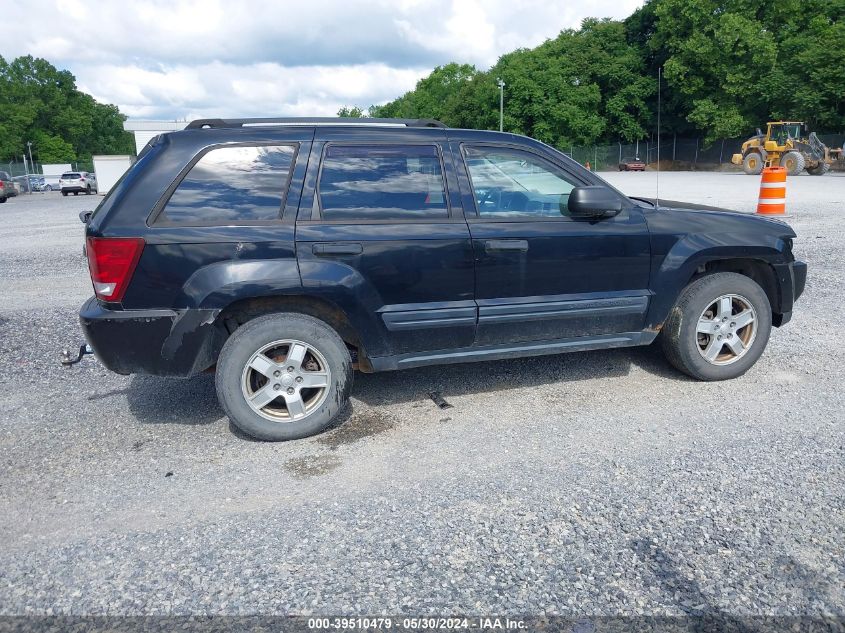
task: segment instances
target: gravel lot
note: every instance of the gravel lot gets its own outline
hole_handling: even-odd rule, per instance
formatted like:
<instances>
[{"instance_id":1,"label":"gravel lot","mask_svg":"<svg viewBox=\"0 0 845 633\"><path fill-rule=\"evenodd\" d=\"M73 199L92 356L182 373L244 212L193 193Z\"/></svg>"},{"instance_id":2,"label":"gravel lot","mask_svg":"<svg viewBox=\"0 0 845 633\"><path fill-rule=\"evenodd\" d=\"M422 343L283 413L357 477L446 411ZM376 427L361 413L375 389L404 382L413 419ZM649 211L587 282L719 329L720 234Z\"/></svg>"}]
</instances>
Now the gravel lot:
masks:
<instances>
[{"instance_id":1,"label":"gravel lot","mask_svg":"<svg viewBox=\"0 0 845 633\"><path fill-rule=\"evenodd\" d=\"M81 340L75 312L91 291L81 251L80 210L94 207L98 198L37 194L13 199L0 207L0 584L0 614L377 613L591 614L845 615L845 450L843 446L845 355L841 341L845 287L845 174L790 179L788 193L798 256L810 264L809 283L791 324L774 332L766 354L746 376L728 383L698 384L673 371L654 348L574 354L508 362L426 368L390 374L356 376L351 410L342 425L316 438L282 444L256 443L233 431L217 405L210 375L186 381L112 375L89 358L71 371L58 366L58 351ZM660 196L754 211L759 179L732 174L663 173ZM607 178L629 194L654 195L654 173L609 173ZM442 411L426 395L439 390L453 407Z\"/></svg>"}]
</instances>

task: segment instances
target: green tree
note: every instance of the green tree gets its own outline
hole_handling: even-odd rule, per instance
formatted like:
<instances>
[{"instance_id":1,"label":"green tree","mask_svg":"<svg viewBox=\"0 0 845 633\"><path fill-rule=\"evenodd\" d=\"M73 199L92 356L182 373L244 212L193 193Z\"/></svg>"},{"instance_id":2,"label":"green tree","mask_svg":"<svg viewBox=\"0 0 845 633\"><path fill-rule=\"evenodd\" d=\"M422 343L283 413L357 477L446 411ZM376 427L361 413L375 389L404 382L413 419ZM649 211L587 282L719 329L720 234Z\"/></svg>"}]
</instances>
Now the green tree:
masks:
<instances>
[{"instance_id":1,"label":"green tree","mask_svg":"<svg viewBox=\"0 0 845 633\"><path fill-rule=\"evenodd\" d=\"M338 110L337 115L338 117L357 118L361 118L367 115L366 113L361 107L355 106L352 107L344 106Z\"/></svg>"},{"instance_id":2,"label":"green tree","mask_svg":"<svg viewBox=\"0 0 845 633\"><path fill-rule=\"evenodd\" d=\"M125 118L115 106L97 103L92 97L78 90L71 72L57 69L44 59L23 56L8 62L0 56L0 160L6 160L21 154L27 141L32 141L32 153L39 162L48 162L56 156L64 157L61 162L90 159L92 154L130 153L134 151L133 137L122 129Z\"/></svg>"}]
</instances>

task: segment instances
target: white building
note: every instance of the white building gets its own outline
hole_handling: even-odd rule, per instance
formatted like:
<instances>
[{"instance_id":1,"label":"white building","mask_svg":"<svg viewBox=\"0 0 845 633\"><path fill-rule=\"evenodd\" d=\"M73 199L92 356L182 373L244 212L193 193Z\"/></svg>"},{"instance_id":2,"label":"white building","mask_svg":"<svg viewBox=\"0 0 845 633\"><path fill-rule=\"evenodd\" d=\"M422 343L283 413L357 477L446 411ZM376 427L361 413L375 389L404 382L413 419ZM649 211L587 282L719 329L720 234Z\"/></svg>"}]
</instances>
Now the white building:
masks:
<instances>
[{"instance_id":1,"label":"white building","mask_svg":"<svg viewBox=\"0 0 845 633\"><path fill-rule=\"evenodd\" d=\"M175 131L184 129L188 123L187 121L161 121L139 120L128 120L123 123L124 130L133 132L136 146L136 154L142 150L149 140L161 133Z\"/></svg>"}]
</instances>

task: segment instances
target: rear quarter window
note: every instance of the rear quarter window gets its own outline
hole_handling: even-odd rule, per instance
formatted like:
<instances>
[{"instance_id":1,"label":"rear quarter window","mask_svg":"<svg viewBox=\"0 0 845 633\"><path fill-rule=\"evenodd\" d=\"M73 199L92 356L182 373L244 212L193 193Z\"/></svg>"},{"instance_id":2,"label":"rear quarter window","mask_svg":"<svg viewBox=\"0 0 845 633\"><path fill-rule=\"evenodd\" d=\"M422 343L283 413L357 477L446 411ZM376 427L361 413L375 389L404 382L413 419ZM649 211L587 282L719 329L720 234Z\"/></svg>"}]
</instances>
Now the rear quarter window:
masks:
<instances>
[{"instance_id":1,"label":"rear quarter window","mask_svg":"<svg viewBox=\"0 0 845 633\"><path fill-rule=\"evenodd\" d=\"M175 189L157 219L156 223L188 225L256 223L279 220L296 152L295 145L231 146L214 148L203 155L190 169Z\"/></svg>"}]
</instances>

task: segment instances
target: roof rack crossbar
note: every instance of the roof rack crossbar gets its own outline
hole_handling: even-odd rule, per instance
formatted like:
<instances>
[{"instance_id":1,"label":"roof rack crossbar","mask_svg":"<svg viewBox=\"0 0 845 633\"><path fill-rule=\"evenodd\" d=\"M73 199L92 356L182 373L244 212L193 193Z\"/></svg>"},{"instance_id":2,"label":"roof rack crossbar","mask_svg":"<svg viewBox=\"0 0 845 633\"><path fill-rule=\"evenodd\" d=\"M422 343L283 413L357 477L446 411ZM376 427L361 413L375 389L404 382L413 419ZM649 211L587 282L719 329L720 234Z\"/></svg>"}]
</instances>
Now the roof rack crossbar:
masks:
<instances>
[{"instance_id":1,"label":"roof rack crossbar","mask_svg":"<svg viewBox=\"0 0 845 633\"><path fill-rule=\"evenodd\" d=\"M429 127L434 128L446 128L445 123L432 119L371 118L331 117L287 117L285 118L253 118L231 119L199 119L190 122L185 129L203 129L238 128L246 126L277 125L309 125L313 124L324 125L345 125L349 124L358 125L366 125L370 124L403 126L415 128Z\"/></svg>"}]
</instances>

